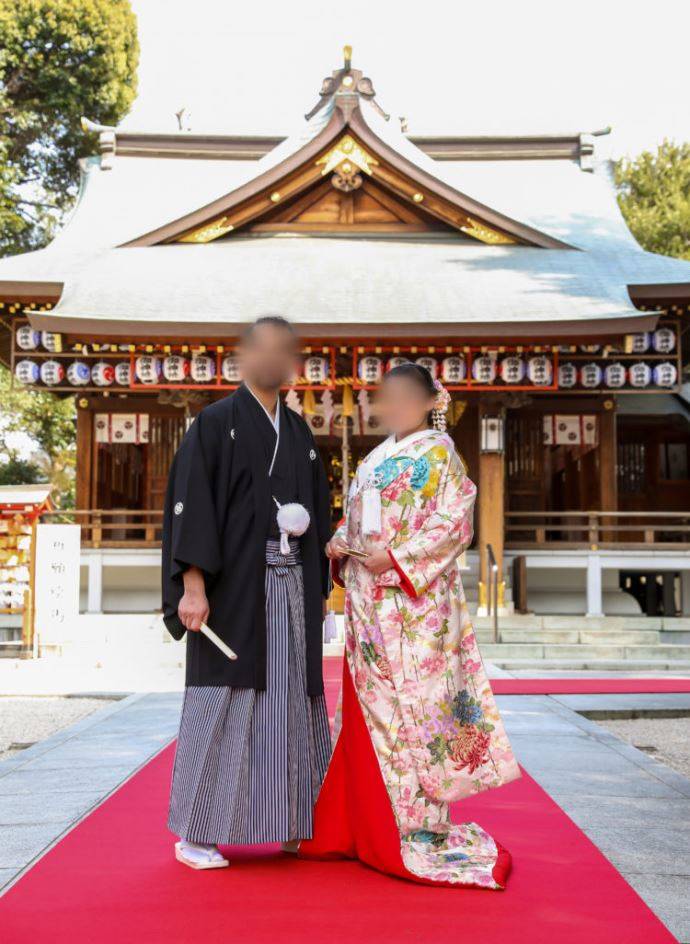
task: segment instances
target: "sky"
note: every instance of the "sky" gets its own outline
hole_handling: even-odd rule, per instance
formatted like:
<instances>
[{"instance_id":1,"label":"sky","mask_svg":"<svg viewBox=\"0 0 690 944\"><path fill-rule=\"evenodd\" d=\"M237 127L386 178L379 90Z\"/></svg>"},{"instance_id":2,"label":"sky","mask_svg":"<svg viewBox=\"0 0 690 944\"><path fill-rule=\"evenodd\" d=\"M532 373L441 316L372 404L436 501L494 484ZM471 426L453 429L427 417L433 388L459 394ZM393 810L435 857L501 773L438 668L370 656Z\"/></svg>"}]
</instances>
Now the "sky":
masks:
<instances>
[{"instance_id":1,"label":"sky","mask_svg":"<svg viewBox=\"0 0 690 944\"><path fill-rule=\"evenodd\" d=\"M176 130L176 111L185 108L184 127L195 132L283 134L294 130L317 99L322 79L341 64L343 44L353 45L353 64L372 79L382 107L394 117L405 116L412 134L574 133L613 126L613 135L601 143L606 154L616 157L654 147L665 138L690 141L690 103L687 57L690 5L684 0L656 0L652 4L629 0L578 0L574 2L458 0L350 0L332 4L319 0L234 0L130 0L138 19L141 50L138 98L122 126L138 130Z\"/></svg>"}]
</instances>

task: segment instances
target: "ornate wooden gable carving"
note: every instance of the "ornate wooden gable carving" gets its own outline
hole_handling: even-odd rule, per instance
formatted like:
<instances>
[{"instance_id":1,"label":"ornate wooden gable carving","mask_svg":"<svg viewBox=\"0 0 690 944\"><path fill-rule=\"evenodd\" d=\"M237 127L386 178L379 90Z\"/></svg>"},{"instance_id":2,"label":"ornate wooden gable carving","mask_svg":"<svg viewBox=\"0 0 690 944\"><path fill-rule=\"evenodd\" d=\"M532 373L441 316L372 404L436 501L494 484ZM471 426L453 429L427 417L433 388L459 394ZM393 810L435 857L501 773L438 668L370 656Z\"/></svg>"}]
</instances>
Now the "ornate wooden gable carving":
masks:
<instances>
[{"instance_id":1,"label":"ornate wooden gable carving","mask_svg":"<svg viewBox=\"0 0 690 944\"><path fill-rule=\"evenodd\" d=\"M331 118L313 139L275 166L218 200L127 244L139 246L173 242L202 243L253 231L390 232L452 231L487 244L520 244L550 248L569 248L566 244L506 216L461 193L395 150L372 131L361 109L362 99L372 104L387 118L376 102L372 82L352 67L346 46L345 64L323 84L320 99L308 119L332 102Z\"/></svg>"}]
</instances>

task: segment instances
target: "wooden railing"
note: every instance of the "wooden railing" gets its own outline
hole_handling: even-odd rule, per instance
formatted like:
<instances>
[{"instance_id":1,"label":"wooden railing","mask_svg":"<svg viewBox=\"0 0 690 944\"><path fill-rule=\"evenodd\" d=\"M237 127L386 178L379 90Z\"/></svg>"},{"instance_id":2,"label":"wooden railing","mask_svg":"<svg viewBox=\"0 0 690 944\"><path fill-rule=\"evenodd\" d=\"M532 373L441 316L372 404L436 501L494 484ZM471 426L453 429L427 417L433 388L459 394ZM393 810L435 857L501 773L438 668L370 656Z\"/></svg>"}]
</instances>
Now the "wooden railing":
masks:
<instances>
[{"instance_id":1,"label":"wooden railing","mask_svg":"<svg viewBox=\"0 0 690 944\"><path fill-rule=\"evenodd\" d=\"M562 548L649 548L654 545L667 549L690 549L690 512L588 511L512 511L506 513L505 538L507 547Z\"/></svg>"},{"instance_id":2,"label":"wooden railing","mask_svg":"<svg viewBox=\"0 0 690 944\"><path fill-rule=\"evenodd\" d=\"M690 512L554 511L511 511L506 513L505 538L507 547L539 547L579 548L588 547L649 548L655 545L668 549L677 548L690 549ZM40 520L55 523L79 523L82 529L82 546L100 548L160 547L163 512L159 510L104 509L76 510L70 509L46 513Z\"/></svg>"},{"instance_id":3,"label":"wooden railing","mask_svg":"<svg viewBox=\"0 0 690 944\"><path fill-rule=\"evenodd\" d=\"M163 513L161 510L103 509L80 510L69 509L50 512L42 516L41 521L48 523L75 523L81 525L81 542L83 547L110 548L159 547L161 542Z\"/></svg>"}]
</instances>

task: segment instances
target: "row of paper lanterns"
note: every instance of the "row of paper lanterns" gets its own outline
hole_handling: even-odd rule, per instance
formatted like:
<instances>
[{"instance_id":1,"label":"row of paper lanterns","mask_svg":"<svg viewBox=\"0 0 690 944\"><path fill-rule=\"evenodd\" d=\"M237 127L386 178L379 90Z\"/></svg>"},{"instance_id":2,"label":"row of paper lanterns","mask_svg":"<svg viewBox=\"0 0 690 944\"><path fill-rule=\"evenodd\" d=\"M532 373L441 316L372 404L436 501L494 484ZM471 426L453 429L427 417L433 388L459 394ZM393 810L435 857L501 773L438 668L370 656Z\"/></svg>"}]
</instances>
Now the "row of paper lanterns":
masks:
<instances>
[{"instance_id":1,"label":"row of paper lanterns","mask_svg":"<svg viewBox=\"0 0 690 944\"><path fill-rule=\"evenodd\" d=\"M669 362L661 362L653 366L645 362L639 362L626 366L618 362L611 363L604 367L594 361L579 367L572 363L562 363L558 369L558 385L560 389L568 389L579 385L585 388L596 388L603 384L606 388L615 389L628 385L640 389L653 385L665 388L673 387L677 383L678 375L676 364Z\"/></svg>"},{"instance_id":2,"label":"row of paper lanterns","mask_svg":"<svg viewBox=\"0 0 690 944\"><path fill-rule=\"evenodd\" d=\"M132 372L129 360L116 363L98 361L91 366L83 361L76 360L65 367L58 360L47 360L40 364L30 360L21 360L15 366L15 377L24 384L34 384L40 381L49 386L59 385L66 379L69 384L76 386L84 386L90 383L104 388L112 385L131 386ZM134 376L139 383L149 385L163 382L174 383L184 382L189 379L198 383L207 383L214 380L216 373L216 359L206 355L195 356L190 359L174 354L164 358L144 354L134 360ZM226 357L222 362L221 368L223 379L229 383L237 383L240 379L237 357Z\"/></svg>"},{"instance_id":3,"label":"row of paper lanterns","mask_svg":"<svg viewBox=\"0 0 690 944\"><path fill-rule=\"evenodd\" d=\"M580 385L585 388L605 387L615 389L628 385L641 389L652 384L662 387L673 387L677 381L677 366L669 361L652 366L642 361L626 366L616 361L603 367L594 361L580 366L567 362L558 367L558 387L565 390ZM15 367L15 375L20 382L31 385L41 382L47 386L58 386L66 380L71 385L108 387L114 384L125 387L132 385L130 361L114 363L99 361L90 366L87 362L75 360L66 367L58 360L47 360L40 364L31 360L20 360ZM539 355L524 360L516 355L505 356L499 361L494 357L483 355L472 360L471 376L478 384L492 384L498 379L508 385L520 384L526 380L536 386L549 386L553 380L553 366L550 358ZM134 369L136 379L140 384L181 383L190 380L197 383L208 383L214 380L216 373L215 359L205 354L188 359L176 354L163 358L145 355L135 358ZM415 362L430 369L433 377L441 376L445 383L462 383L467 377L467 364L463 357L451 356L442 360L440 367L432 358L422 357ZM384 372L383 362L378 357L366 356L359 359L358 378L363 382L374 384L380 381ZM328 379L329 365L325 358L313 357L304 362L304 377L311 384L323 383ZM240 379L239 365L235 357L230 356L223 359L221 366L222 379L228 383L238 383ZM389 369L407 361L403 358L391 358L385 367Z\"/></svg>"}]
</instances>

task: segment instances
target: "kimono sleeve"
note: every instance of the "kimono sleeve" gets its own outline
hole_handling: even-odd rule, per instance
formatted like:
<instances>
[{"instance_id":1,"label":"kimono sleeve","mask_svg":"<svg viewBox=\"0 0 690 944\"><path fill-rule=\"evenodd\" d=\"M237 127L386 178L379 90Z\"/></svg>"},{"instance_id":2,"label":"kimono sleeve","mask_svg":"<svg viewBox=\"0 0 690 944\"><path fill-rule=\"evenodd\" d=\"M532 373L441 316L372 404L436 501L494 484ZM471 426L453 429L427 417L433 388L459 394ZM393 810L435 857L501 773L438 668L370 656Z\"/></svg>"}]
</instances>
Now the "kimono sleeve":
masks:
<instances>
[{"instance_id":1,"label":"kimono sleeve","mask_svg":"<svg viewBox=\"0 0 690 944\"><path fill-rule=\"evenodd\" d=\"M164 517L168 526L164 530L162 551L164 566L168 571L169 579L176 580L191 566L196 566L211 577L221 569L220 529L215 499L215 479L218 468L221 444L216 425L201 413L195 420L182 441L171 469L166 498Z\"/></svg>"},{"instance_id":2,"label":"kimono sleeve","mask_svg":"<svg viewBox=\"0 0 690 944\"><path fill-rule=\"evenodd\" d=\"M466 474L460 458L453 450L449 455L447 464L442 473L434 509L408 541L393 550L388 551L399 580L399 586L411 597L421 596L436 579L453 564L456 559L471 542L473 534L473 510L476 494L476 487Z\"/></svg>"}]
</instances>

